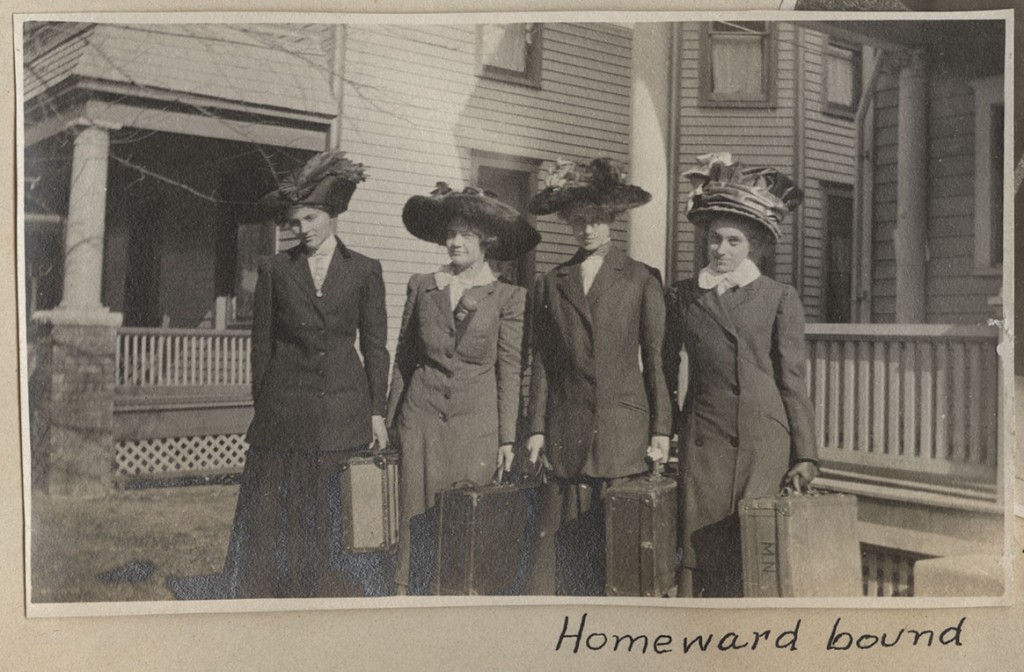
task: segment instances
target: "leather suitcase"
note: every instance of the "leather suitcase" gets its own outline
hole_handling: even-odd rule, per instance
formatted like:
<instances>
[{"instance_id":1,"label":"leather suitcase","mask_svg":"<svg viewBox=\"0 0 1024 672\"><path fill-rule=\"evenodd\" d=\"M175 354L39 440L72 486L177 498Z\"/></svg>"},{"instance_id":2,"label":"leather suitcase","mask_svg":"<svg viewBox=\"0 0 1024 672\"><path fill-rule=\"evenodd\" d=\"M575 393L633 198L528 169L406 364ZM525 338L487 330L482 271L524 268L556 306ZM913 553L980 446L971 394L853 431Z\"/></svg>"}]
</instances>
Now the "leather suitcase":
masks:
<instances>
[{"instance_id":1,"label":"leather suitcase","mask_svg":"<svg viewBox=\"0 0 1024 672\"><path fill-rule=\"evenodd\" d=\"M340 480L342 527L342 543L344 551L349 553L372 552L391 552L397 548L399 523L398 500L398 452L388 451L384 452L360 452L351 457L341 468Z\"/></svg>"},{"instance_id":2,"label":"leather suitcase","mask_svg":"<svg viewBox=\"0 0 1024 672\"><path fill-rule=\"evenodd\" d=\"M857 503L856 496L812 491L807 494L792 494L740 501L739 512L744 582L744 595L748 597L857 597L863 595L861 555L857 534Z\"/></svg>"},{"instance_id":3,"label":"leather suitcase","mask_svg":"<svg viewBox=\"0 0 1024 672\"><path fill-rule=\"evenodd\" d=\"M677 487L675 479L653 474L618 483L608 488L605 497L606 554L605 591L607 596L663 596L669 593L675 581L675 562L677 542Z\"/></svg>"},{"instance_id":4,"label":"leather suitcase","mask_svg":"<svg viewBox=\"0 0 1024 672\"><path fill-rule=\"evenodd\" d=\"M458 484L436 494L437 522L437 557L433 590L436 595L507 595L520 593L526 577L524 550L528 548L527 540L530 499L538 491L534 485L490 485Z\"/></svg>"}]
</instances>

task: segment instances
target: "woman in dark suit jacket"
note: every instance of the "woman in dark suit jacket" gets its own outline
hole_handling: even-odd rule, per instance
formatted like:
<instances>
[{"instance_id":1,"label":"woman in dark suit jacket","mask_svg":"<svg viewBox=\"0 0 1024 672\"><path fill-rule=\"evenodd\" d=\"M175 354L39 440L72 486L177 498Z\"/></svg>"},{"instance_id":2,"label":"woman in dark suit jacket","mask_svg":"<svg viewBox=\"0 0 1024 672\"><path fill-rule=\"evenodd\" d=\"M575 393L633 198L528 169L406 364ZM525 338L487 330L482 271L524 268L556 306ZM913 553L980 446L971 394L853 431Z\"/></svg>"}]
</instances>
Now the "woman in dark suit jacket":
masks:
<instances>
[{"instance_id":1,"label":"woman in dark suit jacket","mask_svg":"<svg viewBox=\"0 0 1024 672\"><path fill-rule=\"evenodd\" d=\"M489 483L498 469L509 470L517 423L521 375L521 350L526 290L497 281L486 260L510 260L525 254L539 242L541 236L514 210L489 194L469 187L457 194L441 182L430 197L416 196L408 201L402 214L406 227L415 237L446 246L451 262L434 273L411 276L396 353L388 409L389 425L394 428L401 451L401 514L397 588L399 594L425 594L430 586L434 565L431 520L435 493L458 482Z\"/></svg>"},{"instance_id":2,"label":"woman in dark suit jacket","mask_svg":"<svg viewBox=\"0 0 1024 672\"><path fill-rule=\"evenodd\" d=\"M389 362L386 344L385 296L380 263L351 250L335 237L336 216L345 210L357 183L364 179L362 165L347 161L339 151L319 154L263 200L275 210L280 222L299 237L298 246L261 261L255 294L252 348L252 387L255 415L246 437L250 446L243 473L226 568L230 597L305 597L361 594L361 589L341 577L340 469L352 451L366 448L374 439L386 448L387 434L383 419ZM355 348L357 333L362 362Z\"/></svg>"},{"instance_id":3,"label":"woman in dark suit jacket","mask_svg":"<svg viewBox=\"0 0 1024 672\"><path fill-rule=\"evenodd\" d=\"M682 499L680 596L741 596L743 583L737 505L741 499L776 495L784 484L803 489L816 475L816 443L805 375L804 315L796 289L762 275L759 266L780 236L783 217L802 200L802 194L786 176L767 168L748 168L732 163L729 155L711 155L706 170L687 173L697 184L689 203L688 219L706 229L709 263L696 278L676 283L669 293L665 350L666 377L675 395L683 350L687 356L685 399L678 423L682 449Z\"/></svg>"}]
</instances>

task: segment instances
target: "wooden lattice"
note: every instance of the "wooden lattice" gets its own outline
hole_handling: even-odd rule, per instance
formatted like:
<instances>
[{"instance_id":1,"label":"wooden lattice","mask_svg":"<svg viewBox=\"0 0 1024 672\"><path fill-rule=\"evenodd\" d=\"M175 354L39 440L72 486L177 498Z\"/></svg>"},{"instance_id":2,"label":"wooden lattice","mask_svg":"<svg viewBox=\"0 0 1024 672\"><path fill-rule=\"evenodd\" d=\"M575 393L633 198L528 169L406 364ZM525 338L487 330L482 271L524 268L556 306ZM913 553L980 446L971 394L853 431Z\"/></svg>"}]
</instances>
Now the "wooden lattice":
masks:
<instances>
[{"instance_id":1,"label":"wooden lattice","mask_svg":"<svg viewBox=\"0 0 1024 672\"><path fill-rule=\"evenodd\" d=\"M236 473L242 471L247 445L243 434L212 435L145 439L117 442L115 451L118 475L135 477L176 475Z\"/></svg>"}]
</instances>

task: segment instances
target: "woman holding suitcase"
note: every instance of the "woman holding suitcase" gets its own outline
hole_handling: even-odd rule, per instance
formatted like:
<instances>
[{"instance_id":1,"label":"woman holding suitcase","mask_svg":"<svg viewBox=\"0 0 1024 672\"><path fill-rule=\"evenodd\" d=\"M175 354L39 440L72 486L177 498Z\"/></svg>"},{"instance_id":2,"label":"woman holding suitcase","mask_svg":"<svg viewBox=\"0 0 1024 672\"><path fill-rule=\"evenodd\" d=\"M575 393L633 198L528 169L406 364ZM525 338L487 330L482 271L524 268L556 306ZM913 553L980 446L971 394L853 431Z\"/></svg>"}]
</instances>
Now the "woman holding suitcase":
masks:
<instances>
[{"instance_id":1,"label":"woman holding suitcase","mask_svg":"<svg viewBox=\"0 0 1024 672\"><path fill-rule=\"evenodd\" d=\"M348 579L343 574L340 472L350 455L376 441L383 450L388 439L384 418L389 363L384 288L380 263L347 248L336 236L337 215L345 211L357 184L365 179L362 165L348 161L340 151L319 153L263 199L282 227L290 229L300 241L296 247L261 260L254 298L252 349L252 392L255 414L247 435L248 449L225 568L228 596L240 598L345 596L384 591L366 584L368 578L383 585L383 576Z\"/></svg>"},{"instance_id":2,"label":"woman holding suitcase","mask_svg":"<svg viewBox=\"0 0 1024 672\"><path fill-rule=\"evenodd\" d=\"M680 436L682 470L680 544L684 552L678 590L680 597L742 596L742 562L737 505L741 499L775 496L784 485L802 489L817 475L815 436L805 374L804 314L796 289L763 275L760 266L770 259L786 215L801 203L802 193L788 177L771 168L751 168L733 162L728 154L702 156L703 168L687 173L695 187L689 199L688 218L706 234L708 263L695 278L676 283L669 292L665 348L666 377L674 395L680 378L681 350L685 350L685 400L677 425Z\"/></svg>"},{"instance_id":3,"label":"woman holding suitcase","mask_svg":"<svg viewBox=\"0 0 1024 672\"><path fill-rule=\"evenodd\" d=\"M498 470L510 469L519 407L525 289L498 281L487 260L513 260L535 247L541 237L519 213L487 192L468 187L459 193L440 182L430 196L413 196L405 205L402 219L408 231L418 238L445 246L451 262L432 273L411 276L395 356L387 417L401 451L401 524L396 582L398 594L427 594L433 574L436 522L433 518L435 493L460 481L486 485Z\"/></svg>"}]
</instances>

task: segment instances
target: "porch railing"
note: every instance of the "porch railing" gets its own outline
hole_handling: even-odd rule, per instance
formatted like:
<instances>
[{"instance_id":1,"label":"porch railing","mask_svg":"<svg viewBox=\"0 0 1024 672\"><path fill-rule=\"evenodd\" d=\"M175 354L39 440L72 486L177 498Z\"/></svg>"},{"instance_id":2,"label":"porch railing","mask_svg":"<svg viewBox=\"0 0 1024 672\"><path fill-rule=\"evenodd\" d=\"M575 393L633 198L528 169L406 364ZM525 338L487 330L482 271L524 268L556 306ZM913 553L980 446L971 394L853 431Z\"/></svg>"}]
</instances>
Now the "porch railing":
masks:
<instances>
[{"instance_id":1,"label":"porch railing","mask_svg":"<svg viewBox=\"0 0 1024 672\"><path fill-rule=\"evenodd\" d=\"M123 387L179 387L248 386L251 381L250 357L251 341L249 332L240 330L133 328L121 328L118 333L116 352L116 385Z\"/></svg>"},{"instance_id":2,"label":"porch railing","mask_svg":"<svg viewBox=\"0 0 1024 672\"><path fill-rule=\"evenodd\" d=\"M884 473L933 479L944 484L995 485L999 451L1000 387L996 328L937 325L865 325L808 324L808 390L813 403L822 459L826 464L855 467L856 472L876 468ZM191 330L124 328L119 331L117 349L117 385L135 388L246 386L250 385L250 333L239 330Z\"/></svg>"},{"instance_id":3,"label":"porch railing","mask_svg":"<svg viewBox=\"0 0 1024 672\"><path fill-rule=\"evenodd\" d=\"M936 325L856 325L818 324L807 327L809 365L808 388L814 407L822 461L934 477L948 484L971 483L995 486L999 451L1000 397L997 328Z\"/></svg>"}]
</instances>

